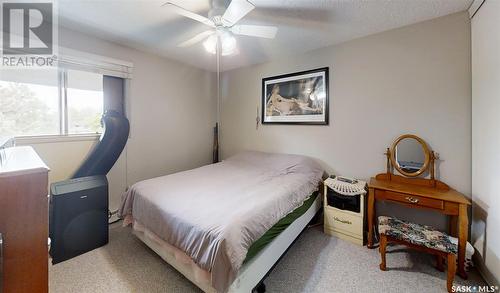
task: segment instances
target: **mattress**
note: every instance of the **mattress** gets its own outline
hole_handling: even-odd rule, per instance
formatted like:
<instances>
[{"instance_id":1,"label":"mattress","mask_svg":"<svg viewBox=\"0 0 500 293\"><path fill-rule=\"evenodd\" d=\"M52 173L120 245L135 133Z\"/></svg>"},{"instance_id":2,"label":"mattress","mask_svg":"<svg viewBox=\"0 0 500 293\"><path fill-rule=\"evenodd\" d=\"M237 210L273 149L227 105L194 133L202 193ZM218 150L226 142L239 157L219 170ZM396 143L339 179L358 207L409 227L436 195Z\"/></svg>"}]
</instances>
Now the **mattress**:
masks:
<instances>
[{"instance_id":1,"label":"mattress","mask_svg":"<svg viewBox=\"0 0 500 293\"><path fill-rule=\"evenodd\" d=\"M300 206L284 217L273 226L261 237L250 246L244 261L245 264L254 257L265 247L277 237L297 219L305 213L311 206L317 197L319 192L315 192Z\"/></svg>"},{"instance_id":2,"label":"mattress","mask_svg":"<svg viewBox=\"0 0 500 293\"><path fill-rule=\"evenodd\" d=\"M198 266L211 274L211 285L219 292L225 292L236 276L245 259L250 246L287 215L303 204L312 193L317 190L324 170L313 160L303 156L248 152L244 152L222 162L187 171L143 181L132 186L125 196L119 214L138 222L165 242L187 254Z\"/></svg>"},{"instance_id":3,"label":"mattress","mask_svg":"<svg viewBox=\"0 0 500 293\"><path fill-rule=\"evenodd\" d=\"M313 217L322 207L321 197L314 193L303 205L292 212L293 216L291 214L282 219L284 222L296 218L288 224L282 223L274 225L285 229L269 229L280 233L271 233L275 237L262 237L258 241L264 245L257 245L260 250L251 256L253 257L247 259L236 279L230 287L230 293L241 292L250 292L257 284L261 280L266 276L268 272L292 243ZM134 221L133 226L133 233L149 247L189 280L205 292L208 293L216 293L217 291L211 284L211 273L201 268L185 253L179 249L167 243L148 229L138 221Z\"/></svg>"}]
</instances>

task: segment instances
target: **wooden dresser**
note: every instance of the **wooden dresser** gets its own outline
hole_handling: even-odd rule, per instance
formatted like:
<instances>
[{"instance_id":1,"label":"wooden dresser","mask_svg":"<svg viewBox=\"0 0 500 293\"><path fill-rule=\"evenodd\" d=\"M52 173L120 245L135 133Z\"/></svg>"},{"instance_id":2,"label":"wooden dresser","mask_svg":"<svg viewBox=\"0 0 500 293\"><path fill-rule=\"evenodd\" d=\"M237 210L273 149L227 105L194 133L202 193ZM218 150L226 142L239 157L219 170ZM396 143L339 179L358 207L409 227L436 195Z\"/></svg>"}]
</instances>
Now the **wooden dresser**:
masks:
<instances>
[{"instance_id":1,"label":"wooden dresser","mask_svg":"<svg viewBox=\"0 0 500 293\"><path fill-rule=\"evenodd\" d=\"M0 229L2 245L0 249L0 292L5 293L41 293L48 292L48 168L31 147L24 146L20 147L13 147L0 150L4 158L0 166Z\"/></svg>"}]
</instances>

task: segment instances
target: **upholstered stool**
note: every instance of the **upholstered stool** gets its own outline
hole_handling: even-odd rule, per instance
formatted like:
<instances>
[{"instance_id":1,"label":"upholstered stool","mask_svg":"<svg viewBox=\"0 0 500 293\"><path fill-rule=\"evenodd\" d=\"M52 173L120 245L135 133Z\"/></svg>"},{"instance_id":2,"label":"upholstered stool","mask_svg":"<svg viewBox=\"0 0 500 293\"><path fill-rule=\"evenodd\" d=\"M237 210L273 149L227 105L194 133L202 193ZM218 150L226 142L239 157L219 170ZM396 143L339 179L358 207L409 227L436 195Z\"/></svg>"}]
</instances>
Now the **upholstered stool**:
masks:
<instances>
[{"instance_id":1,"label":"upholstered stool","mask_svg":"<svg viewBox=\"0 0 500 293\"><path fill-rule=\"evenodd\" d=\"M438 231L431 227L403 221L392 217L383 216L379 216L379 221L378 228L380 235L380 245L379 250L381 254L381 260L380 269L386 271L386 249L387 243L392 242L402 244L414 249L422 251L436 255L437 268L443 272L443 259L447 258L448 269L447 278L447 288L450 293L451 291L456 270L456 261L457 245L451 242L449 236L442 232Z\"/></svg>"}]
</instances>

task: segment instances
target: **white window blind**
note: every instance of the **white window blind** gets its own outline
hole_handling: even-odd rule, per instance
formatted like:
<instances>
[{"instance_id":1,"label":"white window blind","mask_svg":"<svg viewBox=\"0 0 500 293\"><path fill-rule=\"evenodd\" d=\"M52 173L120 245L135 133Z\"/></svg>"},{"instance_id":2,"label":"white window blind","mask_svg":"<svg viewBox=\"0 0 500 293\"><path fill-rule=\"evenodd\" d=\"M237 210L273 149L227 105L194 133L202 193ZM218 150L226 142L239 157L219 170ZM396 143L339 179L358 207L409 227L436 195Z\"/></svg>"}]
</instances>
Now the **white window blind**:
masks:
<instances>
[{"instance_id":1,"label":"white window blind","mask_svg":"<svg viewBox=\"0 0 500 293\"><path fill-rule=\"evenodd\" d=\"M132 78L133 63L126 61L98 55L83 52L71 49L59 47L59 58L58 63L61 68L72 69L93 72L105 75L128 79Z\"/></svg>"}]
</instances>

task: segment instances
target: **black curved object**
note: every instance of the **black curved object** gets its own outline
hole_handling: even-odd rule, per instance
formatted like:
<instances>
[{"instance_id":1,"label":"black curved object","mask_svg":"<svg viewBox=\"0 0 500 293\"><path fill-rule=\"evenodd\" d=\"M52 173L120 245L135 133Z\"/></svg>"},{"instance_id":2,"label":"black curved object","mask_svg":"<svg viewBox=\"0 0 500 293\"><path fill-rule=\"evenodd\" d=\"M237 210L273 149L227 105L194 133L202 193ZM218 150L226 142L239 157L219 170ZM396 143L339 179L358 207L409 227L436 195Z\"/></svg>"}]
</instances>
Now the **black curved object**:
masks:
<instances>
[{"instance_id":1,"label":"black curved object","mask_svg":"<svg viewBox=\"0 0 500 293\"><path fill-rule=\"evenodd\" d=\"M122 114L113 110L108 110L103 115L102 119L104 126L104 131L97 144L92 150L82 165L78 169L72 177L73 178L101 175L106 175L113 166L119 157L125 146L128 138L130 127L128 119Z\"/></svg>"}]
</instances>

